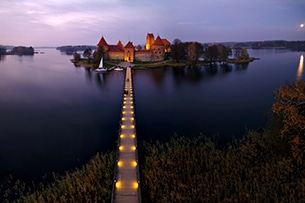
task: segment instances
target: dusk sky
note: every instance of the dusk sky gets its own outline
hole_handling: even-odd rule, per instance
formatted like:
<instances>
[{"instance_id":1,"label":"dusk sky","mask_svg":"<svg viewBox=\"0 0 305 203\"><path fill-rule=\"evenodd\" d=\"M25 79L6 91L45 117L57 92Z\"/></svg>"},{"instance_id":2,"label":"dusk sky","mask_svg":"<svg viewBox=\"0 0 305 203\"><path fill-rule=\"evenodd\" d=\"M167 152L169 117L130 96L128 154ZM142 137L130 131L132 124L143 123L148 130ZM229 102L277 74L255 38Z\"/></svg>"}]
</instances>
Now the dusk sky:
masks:
<instances>
[{"instance_id":1,"label":"dusk sky","mask_svg":"<svg viewBox=\"0 0 305 203\"><path fill-rule=\"evenodd\" d=\"M305 27L299 26L305 23L305 0L186 0L101 0L46 0L42 1L34 0L0 0L0 44L7 45L44 46L76 45L80 44L95 45L103 35L109 44L116 44L119 39L125 44L130 40L134 45L145 44L146 33L153 33L167 39L171 42L176 38L182 41L215 42L234 41L281 40L305 40Z\"/></svg>"}]
</instances>

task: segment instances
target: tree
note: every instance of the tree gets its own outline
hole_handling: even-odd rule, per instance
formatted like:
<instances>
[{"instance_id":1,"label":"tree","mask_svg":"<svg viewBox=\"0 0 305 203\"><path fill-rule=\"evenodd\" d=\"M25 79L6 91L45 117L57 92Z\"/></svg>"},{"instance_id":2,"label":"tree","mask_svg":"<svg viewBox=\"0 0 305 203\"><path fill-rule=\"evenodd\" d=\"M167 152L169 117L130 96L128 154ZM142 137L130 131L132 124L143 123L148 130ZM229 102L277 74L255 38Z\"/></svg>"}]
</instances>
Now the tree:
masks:
<instances>
[{"instance_id":1,"label":"tree","mask_svg":"<svg viewBox=\"0 0 305 203\"><path fill-rule=\"evenodd\" d=\"M136 46L136 50L142 50L142 46L140 44Z\"/></svg>"},{"instance_id":2,"label":"tree","mask_svg":"<svg viewBox=\"0 0 305 203\"><path fill-rule=\"evenodd\" d=\"M175 58L176 62L180 62L178 61L185 58L185 47L184 43L182 43L180 39L175 39L173 42L172 46L171 44L172 56L174 60Z\"/></svg>"},{"instance_id":3,"label":"tree","mask_svg":"<svg viewBox=\"0 0 305 203\"><path fill-rule=\"evenodd\" d=\"M0 47L0 55L5 55L6 53L6 49L4 47Z\"/></svg>"},{"instance_id":4,"label":"tree","mask_svg":"<svg viewBox=\"0 0 305 203\"><path fill-rule=\"evenodd\" d=\"M209 61L211 64L211 62L215 62L218 58L218 50L216 45L212 45L208 47L205 52L205 59Z\"/></svg>"},{"instance_id":5,"label":"tree","mask_svg":"<svg viewBox=\"0 0 305 203\"><path fill-rule=\"evenodd\" d=\"M192 61L193 65L196 65L197 62L199 57L203 54L203 45L197 42L190 42L192 43L188 43L188 60Z\"/></svg>"},{"instance_id":6,"label":"tree","mask_svg":"<svg viewBox=\"0 0 305 203\"><path fill-rule=\"evenodd\" d=\"M93 53L93 59L95 64L96 62L96 64L100 62L101 58L104 57L105 53L104 48L102 47L98 47L96 51Z\"/></svg>"},{"instance_id":7,"label":"tree","mask_svg":"<svg viewBox=\"0 0 305 203\"><path fill-rule=\"evenodd\" d=\"M249 57L249 55L246 48L242 48L240 57L239 58L239 59L244 60L248 59Z\"/></svg>"},{"instance_id":8,"label":"tree","mask_svg":"<svg viewBox=\"0 0 305 203\"><path fill-rule=\"evenodd\" d=\"M229 56L232 55L232 51L231 48L225 46L221 44L218 44L217 47L218 56L218 60L221 62L226 62Z\"/></svg>"},{"instance_id":9,"label":"tree","mask_svg":"<svg viewBox=\"0 0 305 203\"><path fill-rule=\"evenodd\" d=\"M83 56L88 59L88 63L90 63L90 59L91 59L92 52L91 48L86 48L83 53Z\"/></svg>"},{"instance_id":10,"label":"tree","mask_svg":"<svg viewBox=\"0 0 305 203\"><path fill-rule=\"evenodd\" d=\"M299 157L304 154L305 146L305 82L300 80L296 80L293 84L285 83L287 84L282 85L275 95L275 102L272 107L273 113L280 118L282 122L281 131L281 136L289 138L293 156L295 157Z\"/></svg>"},{"instance_id":11,"label":"tree","mask_svg":"<svg viewBox=\"0 0 305 203\"><path fill-rule=\"evenodd\" d=\"M76 52L74 52L73 56L74 60L74 64L75 63L79 62L81 57L79 56L81 55Z\"/></svg>"}]
</instances>

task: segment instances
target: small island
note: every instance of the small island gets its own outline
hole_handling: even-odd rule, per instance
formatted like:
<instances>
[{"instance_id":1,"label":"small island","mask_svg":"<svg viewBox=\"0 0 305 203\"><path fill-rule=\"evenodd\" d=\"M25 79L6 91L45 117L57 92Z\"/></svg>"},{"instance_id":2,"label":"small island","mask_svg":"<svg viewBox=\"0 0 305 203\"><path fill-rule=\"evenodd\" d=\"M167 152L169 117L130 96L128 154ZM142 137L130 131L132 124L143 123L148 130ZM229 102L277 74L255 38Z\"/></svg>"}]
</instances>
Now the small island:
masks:
<instances>
[{"instance_id":1,"label":"small island","mask_svg":"<svg viewBox=\"0 0 305 203\"><path fill-rule=\"evenodd\" d=\"M7 51L6 47L2 47L4 46L0 47L0 55L34 55L34 48L32 46L28 47L22 46L13 47L13 49L9 51Z\"/></svg>"},{"instance_id":2,"label":"small island","mask_svg":"<svg viewBox=\"0 0 305 203\"><path fill-rule=\"evenodd\" d=\"M104 62L103 65L106 68L110 68L114 66L118 66L121 62L129 62L133 64L133 68L143 69L152 68L156 68L162 66L180 67L189 66L196 66L209 65L217 63L221 64L232 63L238 64L245 63L249 63L257 59L249 56L246 47L242 47L237 44L234 46L223 45L226 43L218 43L204 44L197 42L183 42L179 39L175 39L172 44L167 39L159 37L159 35L155 38L152 33L148 33L146 37L146 42L144 46L140 45L135 46L130 41L124 46L120 39L117 44L108 44L104 37L102 36L94 50L94 47L86 45L82 46L64 46L56 48L61 51L74 51L72 61L76 66L80 66L88 68L97 68L102 58ZM83 50L82 57L80 53L77 52Z\"/></svg>"}]
</instances>

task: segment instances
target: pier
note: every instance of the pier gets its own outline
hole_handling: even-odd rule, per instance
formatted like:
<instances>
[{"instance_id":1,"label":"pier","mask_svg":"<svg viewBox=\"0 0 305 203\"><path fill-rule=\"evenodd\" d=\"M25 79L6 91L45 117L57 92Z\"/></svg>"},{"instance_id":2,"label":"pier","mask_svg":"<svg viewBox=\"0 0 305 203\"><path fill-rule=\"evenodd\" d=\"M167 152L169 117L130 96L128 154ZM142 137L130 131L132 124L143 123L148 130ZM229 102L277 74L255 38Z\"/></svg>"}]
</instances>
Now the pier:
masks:
<instances>
[{"instance_id":1,"label":"pier","mask_svg":"<svg viewBox=\"0 0 305 203\"><path fill-rule=\"evenodd\" d=\"M135 112L134 105L133 84L132 79L131 68L127 67L125 76L123 97L122 104L121 117L119 133L116 166L115 168L114 179L112 194L112 202L115 203L140 203L141 201L139 174L137 143L137 139L135 125Z\"/></svg>"}]
</instances>

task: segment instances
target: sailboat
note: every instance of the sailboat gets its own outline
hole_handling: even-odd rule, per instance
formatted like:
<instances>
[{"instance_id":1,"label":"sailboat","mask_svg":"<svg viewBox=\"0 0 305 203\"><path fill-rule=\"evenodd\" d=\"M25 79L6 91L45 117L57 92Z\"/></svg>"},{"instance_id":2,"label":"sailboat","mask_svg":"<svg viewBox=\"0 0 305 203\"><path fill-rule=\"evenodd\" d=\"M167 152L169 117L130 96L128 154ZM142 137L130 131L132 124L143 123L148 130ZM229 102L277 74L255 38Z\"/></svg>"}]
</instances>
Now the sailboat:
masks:
<instances>
[{"instance_id":1,"label":"sailboat","mask_svg":"<svg viewBox=\"0 0 305 203\"><path fill-rule=\"evenodd\" d=\"M104 68L103 65L103 57L102 57L99 64L99 67L94 70L97 72L107 72L107 68Z\"/></svg>"}]
</instances>

